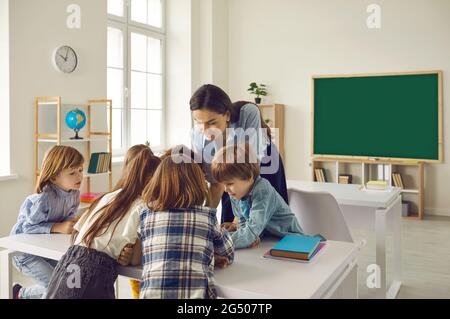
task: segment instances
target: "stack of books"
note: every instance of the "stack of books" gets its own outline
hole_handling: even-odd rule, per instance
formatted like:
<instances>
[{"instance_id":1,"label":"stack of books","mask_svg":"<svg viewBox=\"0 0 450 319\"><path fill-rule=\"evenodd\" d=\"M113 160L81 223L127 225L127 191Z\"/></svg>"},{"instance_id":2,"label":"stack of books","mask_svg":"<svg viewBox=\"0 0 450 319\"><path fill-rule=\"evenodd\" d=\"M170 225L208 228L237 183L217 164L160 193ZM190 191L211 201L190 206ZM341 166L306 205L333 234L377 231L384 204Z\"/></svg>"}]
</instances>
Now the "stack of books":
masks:
<instances>
[{"instance_id":1,"label":"stack of books","mask_svg":"<svg viewBox=\"0 0 450 319\"><path fill-rule=\"evenodd\" d=\"M88 192L80 195L80 201L84 203L89 203L89 204L93 203L96 199L102 195L104 194L102 193Z\"/></svg>"},{"instance_id":2,"label":"stack of books","mask_svg":"<svg viewBox=\"0 0 450 319\"><path fill-rule=\"evenodd\" d=\"M388 183L385 181L368 181L366 185L366 189L371 190L386 190L388 187Z\"/></svg>"},{"instance_id":3,"label":"stack of books","mask_svg":"<svg viewBox=\"0 0 450 319\"><path fill-rule=\"evenodd\" d=\"M283 259L306 262L310 262L315 255L326 245L320 240L324 238L320 236L310 236L295 234L284 236L279 242L275 244L273 248L271 249L263 255L264 258Z\"/></svg>"},{"instance_id":4,"label":"stack of books","mask_svg":"<svg viewBox=\"0 0 450 319\"><path fill-rule=\"evenodd\" d=\"M338 183L341 184L352 184L352 175L348 174L340 174L339 177Z\"/></svg>"},{"instance_id":5,"label":"stack of books","mask_svg":"<svg viewBox=\"0 0 450 319\"><path fill-rule=\"evenodd\" d=\"M400 173L392 173L392 180L395 187L404 188L404 184Z\"/></svg>"},{"instance_id":6,"label":"stack of books","mask_svg":"<svg viewBox=\"0 0 450 319\"><path fill-rule=\"evenodd\" d=\"M112 153L101 152L99 153L92 153L91 156L88 169L88 173L93 174L101 173L105 173L109 171L110 169L110 164L112 156Z\"/></svg>"},{"instance_id":7,"label":"stack of books","mask_svg":"<svg viewBox=\"0 0 450 319\"><path fill-rule=\"evenodd\" d=\"M325 175L325 170L322 168L316 168L315 171L315 178L317 182L327 182L326 173Z\"/></svg>"}]
</instances>

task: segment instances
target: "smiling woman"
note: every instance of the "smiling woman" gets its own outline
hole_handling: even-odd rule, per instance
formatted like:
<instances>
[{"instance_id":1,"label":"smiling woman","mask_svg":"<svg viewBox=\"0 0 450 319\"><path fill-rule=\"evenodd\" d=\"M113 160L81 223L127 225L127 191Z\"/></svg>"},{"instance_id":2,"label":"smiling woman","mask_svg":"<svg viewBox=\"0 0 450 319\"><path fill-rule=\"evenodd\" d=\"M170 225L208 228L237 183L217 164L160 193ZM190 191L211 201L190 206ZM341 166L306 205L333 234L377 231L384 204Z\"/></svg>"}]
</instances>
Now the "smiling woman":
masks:
<instances>
[{"instance_id":1,"label":"smiling woman","mask_svg":"<svg viewBox=\"0 0 450 319\"><path fill-rule=\"evenodd\" d=\"M257 155L261 165L261 177L267 179L287 203L288 201L285 175L282 160L275 145L272 144L270 137L270 129L262 119L259 109L254 103L243 101L232 103L228 95L220 88L210 84L201 87L195 92L190 101L190 108L195 125L192 135L192 144L195 151L202 156L204 168L206 172L207 179L210 184L211 200L208 204L212 207L216 207L222 199L222 222L228 222L234 219L228 194L224 193L223 186L214 179L211 173L211 165L214 154L218 152L222 146L231 144L248 142Z\"/></svg>"}]
</instances>

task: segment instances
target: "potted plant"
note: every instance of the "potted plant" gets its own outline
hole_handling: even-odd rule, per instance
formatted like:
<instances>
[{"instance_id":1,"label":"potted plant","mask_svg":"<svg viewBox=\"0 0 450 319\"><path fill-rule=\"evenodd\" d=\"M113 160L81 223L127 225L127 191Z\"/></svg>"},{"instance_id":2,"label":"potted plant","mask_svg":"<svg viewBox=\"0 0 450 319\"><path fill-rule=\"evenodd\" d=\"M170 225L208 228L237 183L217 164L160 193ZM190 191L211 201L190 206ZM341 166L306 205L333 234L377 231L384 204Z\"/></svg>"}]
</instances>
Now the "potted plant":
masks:
<instances>
[{"instance_id":1,"label":"potted plant","mask_svg":"<svg viewBox=\"0 0 450 319\"><path fill-rule=\"evenodd\" d=\"M271 119L270 118L266 118L265 120L264 118L264 122L270 127L272 127L272 123L273 124Z\"/></svg>"},{"instance_id":2,"label":"potted plant","mask_svg":"<svg viewBox=\"0 0 450 319\"><path fill-rule=\"evenodd\" d=\"M260 104L261 102L261 97L259 96L267 96L267 90L266 85L262 84L258 84L254 82L252 82L249 87L248 90L250 93L256 95L255 102L256 104Z\"/></svg>"}]
</instances>

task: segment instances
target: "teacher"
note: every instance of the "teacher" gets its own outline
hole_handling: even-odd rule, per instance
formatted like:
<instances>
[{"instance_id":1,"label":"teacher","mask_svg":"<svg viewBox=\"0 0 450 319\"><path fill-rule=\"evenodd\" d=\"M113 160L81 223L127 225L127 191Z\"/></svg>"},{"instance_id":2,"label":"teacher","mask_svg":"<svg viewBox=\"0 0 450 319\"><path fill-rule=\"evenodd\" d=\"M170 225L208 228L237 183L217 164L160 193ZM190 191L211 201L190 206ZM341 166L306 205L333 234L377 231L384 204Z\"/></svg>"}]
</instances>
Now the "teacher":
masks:
<instances>
[{"instance_id":1,"label":"teacher","mask_svg":"<svg viewBox=\"0 0 450 319\"><path fill-rule=\"evenodd\" d=\"M232 222L234 219L228 194L224 192L223 186L215 181L210 172L212 159L221 147L233 143L248 143L256 153L261 164L261 177L267 179L288 204L288 200L285 174L282 160L276 147L272 142L270 129L263 120L259 109L254 103L243 101L232 103L228 95L220 88L211 84L207 84L199 88L193 95L190 101L190 108L195 125L192 134L192 146L195 152L202 155L203 166L206 173L206 177L210 185L211 198L209 204L212 208L217 206L222 199L222 222Z\"/></svg>"}]
</instances>

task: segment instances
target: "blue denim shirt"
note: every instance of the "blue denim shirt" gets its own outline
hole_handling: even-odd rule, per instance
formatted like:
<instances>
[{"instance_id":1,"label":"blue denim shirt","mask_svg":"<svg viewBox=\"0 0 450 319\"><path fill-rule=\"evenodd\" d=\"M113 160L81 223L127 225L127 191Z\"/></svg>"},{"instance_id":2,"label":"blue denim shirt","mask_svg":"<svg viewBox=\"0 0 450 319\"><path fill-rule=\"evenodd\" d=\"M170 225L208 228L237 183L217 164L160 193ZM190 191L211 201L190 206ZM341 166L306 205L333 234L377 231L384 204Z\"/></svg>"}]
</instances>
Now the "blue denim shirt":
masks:
<instances>
[{"instance_id":1,"label":"blue denim shirt","mask_svg":"<svg viewBox=\"0 0 450 319\"><path fill-rule=\"evenodd\" d=\"M259 237L264 233L278 237L282 237L287 234L295 233L304 234L296 217L283 199L267 180L258 176L251 190L247 196L243 200L238 200L230 196L233 213L239 220L238 230L231 235L236 248L244 248L248 247ZM247 206L241 201L248 201L250 208L248 219L241 207Z\"/></svg>"},{"instance_id":2,"label":"blue denim shirt","mask_svg":"<svg viewBox=\"0 0 450 319\"><path fill-rule=\"evenodd\" d=\"M74 190L67 192L52 184L45 186L42 193L28 196L25 200L20 209L17 223L14 226L11 231L11 235L24 233L33 234L41 234L50 233L53 224L65 221L74 217L77 211L80 201L80 192Z\"/></svg>"}]
</instances>

